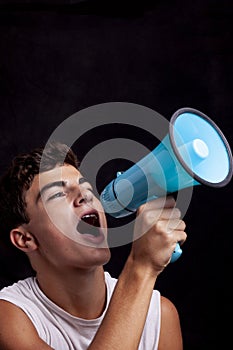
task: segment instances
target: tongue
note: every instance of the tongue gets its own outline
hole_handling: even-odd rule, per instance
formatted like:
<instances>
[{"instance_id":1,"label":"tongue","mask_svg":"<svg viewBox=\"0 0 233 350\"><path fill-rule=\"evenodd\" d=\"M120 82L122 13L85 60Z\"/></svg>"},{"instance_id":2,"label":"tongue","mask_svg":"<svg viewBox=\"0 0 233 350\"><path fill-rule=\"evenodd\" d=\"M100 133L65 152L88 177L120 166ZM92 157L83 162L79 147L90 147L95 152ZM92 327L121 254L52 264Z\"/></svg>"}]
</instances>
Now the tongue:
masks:
<instances>
[{"instance_id":1,"label":"tongue","mask_svg":"<svg viewBox=\"0 0 233 350\"><path fill-rule=\"evenodd\" d=\"M100 235L98 227L93 226L87 223L82 220L78 223L77 227L77 231L81 234L90 234L96 237Z\"/></svg>"}]
</instances>

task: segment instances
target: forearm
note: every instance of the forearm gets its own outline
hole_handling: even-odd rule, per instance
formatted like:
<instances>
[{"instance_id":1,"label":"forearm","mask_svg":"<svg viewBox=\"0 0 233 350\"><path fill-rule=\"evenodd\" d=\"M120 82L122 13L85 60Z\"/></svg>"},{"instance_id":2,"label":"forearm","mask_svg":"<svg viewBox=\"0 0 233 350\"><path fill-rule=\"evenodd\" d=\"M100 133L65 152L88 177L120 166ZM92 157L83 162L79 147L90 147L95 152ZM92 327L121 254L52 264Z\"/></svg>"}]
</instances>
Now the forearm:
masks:
<instances>
[{"instance_id":1,"label":"forearm","mask_svg":"<svg viewBox=\"0 0 233 350\"><path fill-rule=\"evenodd\" d=\"M129 350L134 350L138 349L141 336L144 326L150 302L151 297L156 279L152 274L148 273L141 267L136 267L130 256L119 278L112 297L110 304L103 321L93 341L88 349L102 350L103 348L106 350L117 350L123 348Z\"/></svg>"}]
</instances>

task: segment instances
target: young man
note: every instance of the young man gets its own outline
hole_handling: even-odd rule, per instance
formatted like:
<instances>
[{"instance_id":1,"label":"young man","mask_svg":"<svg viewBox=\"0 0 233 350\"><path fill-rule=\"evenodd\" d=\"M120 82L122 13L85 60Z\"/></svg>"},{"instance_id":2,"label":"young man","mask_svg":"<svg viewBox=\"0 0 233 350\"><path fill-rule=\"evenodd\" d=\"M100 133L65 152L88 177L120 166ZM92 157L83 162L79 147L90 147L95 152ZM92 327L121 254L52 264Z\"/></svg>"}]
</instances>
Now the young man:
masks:
<instances>
[{"instance_id":1,"label":"young man","mask_svg":"<svg viewBox=\"0 0 233 350\"><path fill-rule=\"evenodd\" d=\"M27 154L16 157L8 171L2 178L0 185L0 231L2 242L12 244L26 254L35 273L35 277L29 277L1 290L0 295L0 349L11 350L53 349L58 350L112 350L116 349L133 350L182 350L182 337L178 313L173 303L163 296L154 288L157 278L170 261L171 255L178 241L182 243L186 240L185 223L180 217L180 211L176 208L174 198L164 198L149 202L139 208L135 228L135 239L130 253L118 280L111 277L102 267L110 260L110 251L107 245L107 228L106 219L100 201L94 196L91 186L83 177L79 171L76 156L67 146L57 143L52 143L44 149L37 149Z\"/></svg>"}]
</instances>

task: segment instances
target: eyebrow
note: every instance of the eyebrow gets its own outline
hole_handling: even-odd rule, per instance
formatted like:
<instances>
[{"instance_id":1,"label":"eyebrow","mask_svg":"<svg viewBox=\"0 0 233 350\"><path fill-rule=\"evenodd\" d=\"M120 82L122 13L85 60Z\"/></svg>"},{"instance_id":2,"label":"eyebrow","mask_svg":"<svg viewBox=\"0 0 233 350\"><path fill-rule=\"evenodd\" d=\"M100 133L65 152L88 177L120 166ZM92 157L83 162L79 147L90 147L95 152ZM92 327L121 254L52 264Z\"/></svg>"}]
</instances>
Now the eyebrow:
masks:
<instances>
[{"instance_id":1,"label":"eyebrow","mask_svg":"<svg viewBox=\"0 0 233 350\"><path fill-rule=\"evenodd\" d=\"M63 181L58 180L60 181L55 181L47 184L43 187L41 189L38 194L36 198L36 203L38 202L42 195L44 193L49 189L55 187L65 187L66 183L67 182ZM80 177L78 183L80 184L84 184L82 183L88 182L86 178L82 177Z\"/></svg>"},{"instance_id":2,"label":"eyebrow","mask_svg":"<svg viewBox=\"0 0 233 350\"><path fill-rule=\"evenodd\" d=\"M41 188L36 198L36 203L38 202L42 195L44 193L49 189L53 187L64 187L65 185L65 181L55 181L50 183L49 183L45 185L45 186Z\"/></svg>"}]
</instances>

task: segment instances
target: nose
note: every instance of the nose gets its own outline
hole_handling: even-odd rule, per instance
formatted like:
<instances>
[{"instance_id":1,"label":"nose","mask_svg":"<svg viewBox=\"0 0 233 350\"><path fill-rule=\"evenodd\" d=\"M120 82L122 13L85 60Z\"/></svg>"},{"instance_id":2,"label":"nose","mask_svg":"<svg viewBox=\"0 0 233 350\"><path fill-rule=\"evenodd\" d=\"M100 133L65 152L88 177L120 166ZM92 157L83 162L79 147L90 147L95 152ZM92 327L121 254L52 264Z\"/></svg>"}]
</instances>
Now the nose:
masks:
<instances>
[{"instance_id":1,"label":"nose","mask_svg":"<svg viewBox=\"0 0 233 350\"><path fill-rule=\"evenodd\" d=\"M83 204L92 202L93 198L93 194L90 190L82 189L81 188L79 195L76 196L74 200L74 204L75 206L79 206Z\"/></svg>"}]
</instances>

